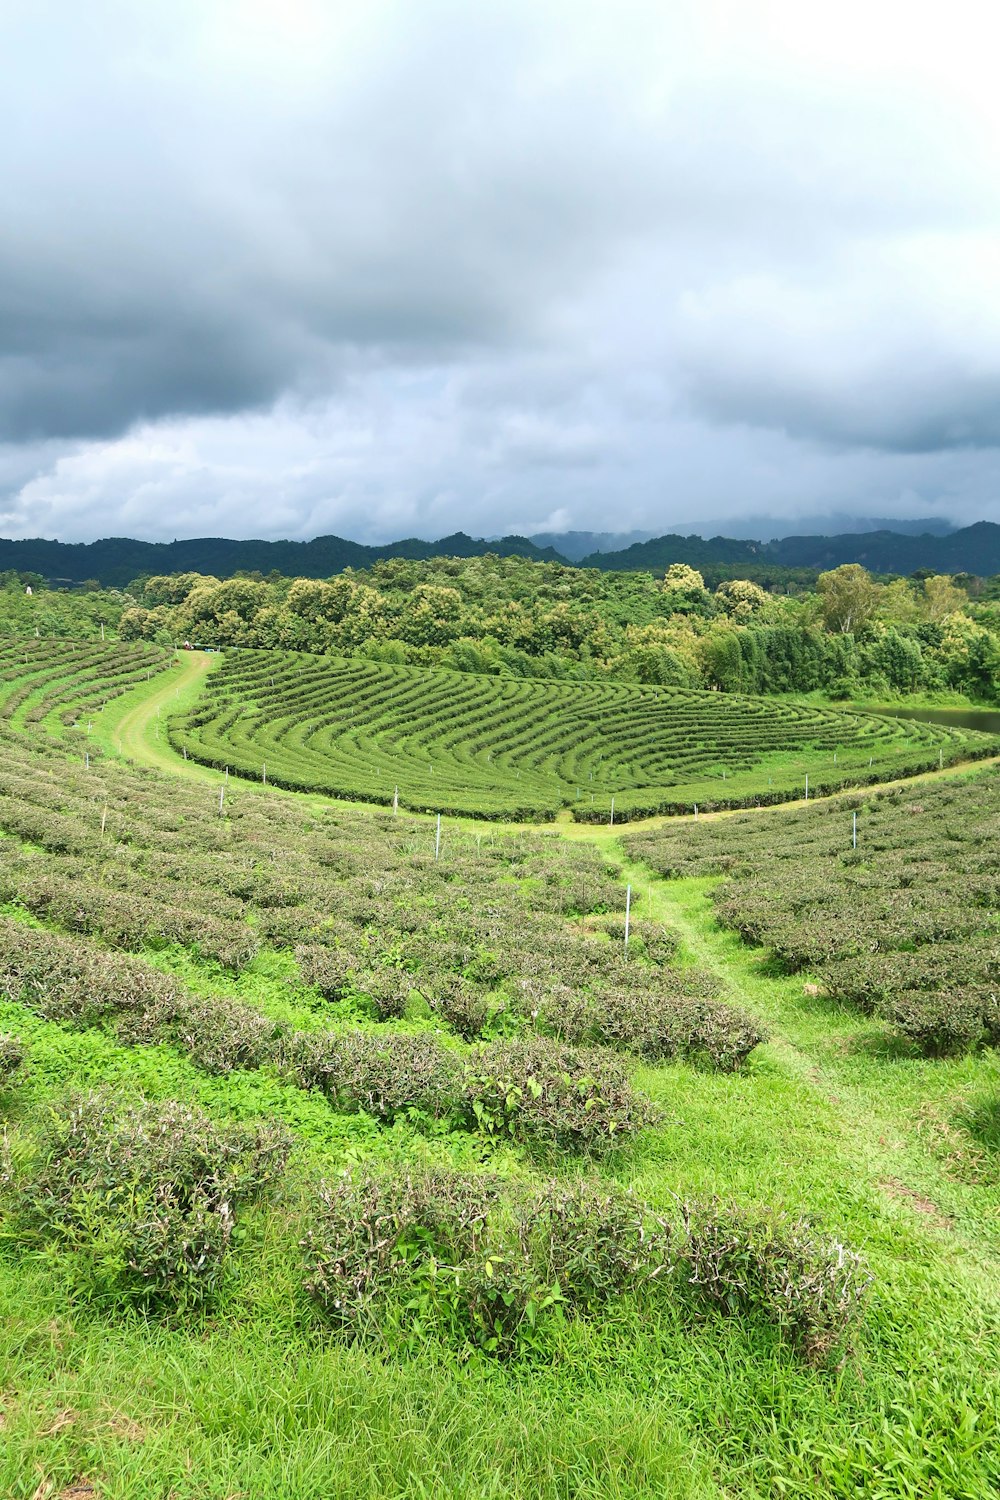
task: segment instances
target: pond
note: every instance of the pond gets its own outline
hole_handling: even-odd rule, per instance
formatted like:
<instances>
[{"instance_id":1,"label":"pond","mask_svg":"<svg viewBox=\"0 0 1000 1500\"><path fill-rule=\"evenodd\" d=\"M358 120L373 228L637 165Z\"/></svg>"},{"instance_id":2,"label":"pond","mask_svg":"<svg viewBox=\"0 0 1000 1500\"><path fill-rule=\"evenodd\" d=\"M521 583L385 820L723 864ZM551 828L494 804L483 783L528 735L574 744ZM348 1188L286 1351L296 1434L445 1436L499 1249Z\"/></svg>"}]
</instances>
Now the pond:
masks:
<instances>
[{"instance_id":1,"label":"pond","mask_svg":"<svg viewBox=\"0 0 1000 1500\"><path fill-rule=\"evenodd\" d=\"M931 708L877 707L866 711L897 718L916 720L947 725L960 728L977 730L1000 736L1000 709L946 708L937 709Z\"/></svg>"}]
</instances>

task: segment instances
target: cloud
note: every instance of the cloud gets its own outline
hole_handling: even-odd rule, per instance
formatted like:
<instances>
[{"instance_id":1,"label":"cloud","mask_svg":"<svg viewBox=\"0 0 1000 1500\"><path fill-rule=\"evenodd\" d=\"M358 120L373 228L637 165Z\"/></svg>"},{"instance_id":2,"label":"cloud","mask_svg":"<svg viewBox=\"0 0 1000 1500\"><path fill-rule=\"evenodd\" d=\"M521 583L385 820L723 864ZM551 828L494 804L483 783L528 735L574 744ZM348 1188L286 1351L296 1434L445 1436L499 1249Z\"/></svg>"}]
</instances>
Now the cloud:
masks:
<instances>
[{"instance_id":1,"label":"cloud","mask_svg":"<svg viewBox=\"0 0 1000 1500\"><path fill-rule=\"evenodd\" d=\"M6 87L0 97L0 526L7 535L351 534L373 540L405 532L506 531L516 518L564 516L569 527L660 528L672 517L826 506L987 514L994 497L1000 430L1000 111L983 8L960 0L944 15L845 1L834 17L786 0L627 1L584 7L557 0L483 8L452 1L322 0L94 0L85 8L14 0L0 16Z\"/></svg>"}]
</instances>

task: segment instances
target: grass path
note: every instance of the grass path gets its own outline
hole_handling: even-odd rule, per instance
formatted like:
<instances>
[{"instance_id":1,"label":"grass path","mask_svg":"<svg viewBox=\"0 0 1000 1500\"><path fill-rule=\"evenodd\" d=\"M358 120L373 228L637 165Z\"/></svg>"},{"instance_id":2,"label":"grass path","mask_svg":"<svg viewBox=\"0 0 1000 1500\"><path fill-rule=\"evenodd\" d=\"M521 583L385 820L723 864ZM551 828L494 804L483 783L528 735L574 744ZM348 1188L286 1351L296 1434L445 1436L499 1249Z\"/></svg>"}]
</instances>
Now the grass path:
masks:
<instances>
[{"instance_id":1,"label":"grass path","mask_svg":"<svg viewBox=\"0 0 1000 1500\"><path fill-rule=\"evenodd\" d=\"M1000 1061L995 1054L934 1060L912 1055L881 1022L807 992L808 974L776 974L765 950L751 948L717 922L711 898L714 879L665 880L625 856L622 873L638 896L636 916L648 915L678 933L682 959L716 975L726 999L754 1014L768 1030L770 1042L756 1054L748 1078L781 1077L789 1087L783 1108L802 1123L821 1121L824 1140L849 1166L849 1176L890 1200L969 1260L973 1275L995 1280L1000 1266L1000 1167L953 1123L957 1111L984 1105L1000 1091Z\"/></svg>"},{"instance_id":2,"label":"grass path","mask_svg":"<svg viewBox=\"0 0 1000 1500\"><path fill-rule=\"evenodd\" d=\"M218 658L204 652L178 652L172 669L109 704L102 712L94 716L94 738L109 754L117 754L167 773L204 781L217 781L217 774L193 762L188 762L171 749L166 737L166 721L170 714L192 707L201 693L205 680Z\"/></svg>"}]
</instances>

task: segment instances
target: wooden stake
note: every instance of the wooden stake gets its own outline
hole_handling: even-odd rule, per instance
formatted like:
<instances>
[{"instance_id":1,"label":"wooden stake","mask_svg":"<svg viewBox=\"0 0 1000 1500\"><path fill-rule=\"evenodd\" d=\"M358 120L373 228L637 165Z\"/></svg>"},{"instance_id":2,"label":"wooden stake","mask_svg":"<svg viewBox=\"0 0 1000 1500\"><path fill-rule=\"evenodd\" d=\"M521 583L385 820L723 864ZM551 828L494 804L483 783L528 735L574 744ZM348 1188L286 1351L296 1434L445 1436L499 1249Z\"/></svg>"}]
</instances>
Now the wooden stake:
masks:
<instances>
[{"instance_id":1,"label":"wooden stake","mask_svg":"<svg viewBox=\"0 0 1000 1500\"><path fill-rule=\"evenodd\" d=\"M615 799L612 795L611 801L609 826L613 826L614 820Z\"/></svg>"}]
</instances>

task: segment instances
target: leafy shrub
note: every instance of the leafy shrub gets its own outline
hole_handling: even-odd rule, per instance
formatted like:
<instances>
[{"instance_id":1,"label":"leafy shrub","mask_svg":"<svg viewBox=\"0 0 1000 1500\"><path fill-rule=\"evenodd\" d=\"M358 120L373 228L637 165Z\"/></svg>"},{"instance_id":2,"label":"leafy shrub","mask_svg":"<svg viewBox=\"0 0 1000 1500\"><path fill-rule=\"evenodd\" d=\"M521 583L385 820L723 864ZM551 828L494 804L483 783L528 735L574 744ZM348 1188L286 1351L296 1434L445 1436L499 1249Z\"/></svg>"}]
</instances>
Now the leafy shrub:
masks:
<instances>
[{"instance_id":1,"label":"leafy shrub","mask_svg":"<svg viewBox=\"0 0 1000 1500\"><path fill-rule=\"evenodd\" d=\"M379 1020L388 1020L400 1017L404 1014L413 986L412 977L396 967L384 967L358 976L355 982L358 991L369 1000Z\"/></svg>"},{"instance_id":2,"label":"leafy shrub","mask_svg":"<svg viewBox=\"0 0 1000 1500\"><path fill-rule=\"evenodd\" d=\"M481 1036L483 1032L504 1008L502 1000L489 999L461 976L448 975L424 991L428 1005L466 1041L472 1041Z\"/></svg>"},{"instance_id":3,"label":"leafy shrub","mask_svg":"<svg viewBox=\"0 0 1000 1500\"><path fill-rule=\"evenodd\" d=\"M677 1274L697 1297L730 1314L761 1315L776 1326L809 1360L822 1361L842 1342L861 1312L872 1277L863 1259L836 1240L819 1237L806 1222L775 1213L747 1210L715 1201L708 1205L684 1206L685 1240L678 1249Z\"/></svg>"},{"instance_id":4,"label":"leafy shrub","mask_svg":"<svg viewBox=\"0 0 1000 1500\"><path fill-rule=\"evenodd\" d=\"M377 1036L356 1030L340 1033L302 1033L290 1038L286 1051L287 1063L300 1086L321 1090L337 1108L349 1112L362 1110L379 1119L388 1120L413 1108L435 1118L456 1111L461 1092L462 1067L460 1059L431 1034L390 1034Z\"/></svg>"},{"instance_id":5,"label":"leafy shrub","mask_svg":"<svg viewBox=\"0 0 1000 1500\"><path fill-rule=\"evenodd\" d=\"M394 1338L431 1328L475 1345L497 1358L509 1358L539 1346L546 1322L586 1314L653 1281L663 1271L669 1239L664 1225L620 1189L582 1182L568 1186L550 1181L535 1192L491 1176L468 1177L449 1171L427 1170L402 1176L360 1174L319 1192L319 1209L301 1241L306 1261L305 1289L329 1321L352 1338L390 1328Z\"/></svg>"},{"instance_id":6,"label":"leafy shrub","mask_svg":"<svg viewBox=\"0 0 1000 1500\"><path fill-rule=\"evenodd\" d=\"M469 1178L442 1170L404 1176L347 1176L334 1187L324 1186L318 1195L319 1214L308 1227L301 1243L307 1260L306 1290L333 1323L356 1333L371 1326L375 1312L400 1285L409 1279L412 1265L432 1260L450 1268L475 1255L485 1234L488 1212L498 1193L497 1179Z\"/></svg>"},{"instance_id":7,"label":"leafy shrub","mask_svg":"<svg viewBox=\"0 0 1000 1500\"><path fill-rule=\"evenodd\" d=\"M635 1093L620 1060L607 1049L570 1047L541 1036L493 1043L478 1049L469 1061L463 1092L471 1119L488 1132L539 1141L550 1146L596 1150L613 1144L653 1122L658 1117L650 1104Z\"/></svg>"},{"instance_id":8,"label":"leafy shrub","mask_svg":"<svg viewBox=\"0 0 1000 1500\"><path fill-rule=\"evenodd\" d=\"M644 1282L653 1280L669 1270L671 1262L671 1239L669 1226L617 1186L579 1180L568 1185L552 1181L532 1197L525 1219L535 1262L541 1267L543 1283L559 1286L564 1296L575 1306L589 1310L602 1305Z\"/></svg>"},{"instance_id":9,"label":"leafy shrub","mask_svg":"<svg viewBox=\"0 0 1000 1500\"><path fill-rule=\"evenodd\" d=\"M236 1070L256 1069L278 1058L285 1028L257 1010L221 996L207 1000L184 995L122 1018L117 1025L118 1037L129 1046L165 1041L183 1049L196 1064L211 1073L221 1074Z\"/></svg>"},{"instance_id":10,"label":"leafy shrub","mask_svg":"<svg viewBox=\"0 0 1000 1500\"><path fill-rule=\"evenodd\" d=\"M304 982L315 987L326 1000L338 1000L350 988L354 961L353 956L336 947L314 944L306 945L300 944L295 947L295 956L301 976Z\"/></svg>"},{"instance_id":11,"label":"leafy shrub","mask_svg":"<svg viewBox=\"0 0 1000 1500\"><path fill-rule=\"evenodd\" d=\"M8 1088L12 1083L20 1071L24 1061L25 1051L23 1046L19 1039L9 1034L0 1033L0 1089Z\"/></svg>"},{"instance_id":12,"label":"leafy shrub","mask_svg":"<svg viewBox=\"0 0 1000 1500\"><path fill-rule=\"evenodd\" d=\"M652 1061L679 1059L705 1060L720 1071L733 1071L743 1065L752 1050L764 1039L764 1033L749 1014L697 991L713 988L708 976L676 975L677 991L663 990L647 979L648 971L643 971L639 983L626 988L603 989L595 993L575 992L562 985L535 990L533 1013L545 1027L572 1042L598 1044L631 1052Z\"/></svg>"},{"instance_id":13,"label":"leafy shrub","mask_svg":"<svg viewBox=\"0 0 1000 1500\"><path fill-rule=\"evenodd\" d=\"M885 1014L901 1032L927 1055L938 1057L967 1051L981 1041L984 1033L983 1006L977 996L960 993L911 991L900 995L885 1005Z\"/></svg>"},{"instance_id":14,"label":"leafy shrub","mask_svg":"<svg viewBox=\"0 0 1000 1500\"><path fill-rule=\"evenodd\" d=\"M288 1136L275 1124L219 1126L201 1111L173 1102L123 1106L107 1091L73 1097L56 1110L34 1141L34 1160L28 1173L17 1174L12 1185L12 1227L16 1242L25 1246L58 1247L76 1254L89 1290L148 1306L183 1307L203 1301L216 1289L226 1253L231 1246L238 1209L270 1188L282 1172L291 1146Z\"/></svg>"}]
</instances>

